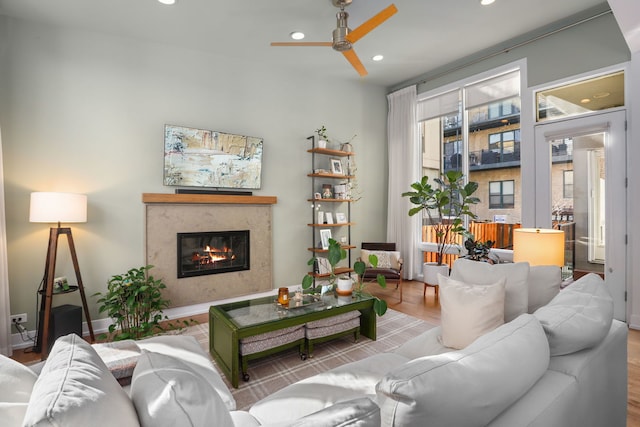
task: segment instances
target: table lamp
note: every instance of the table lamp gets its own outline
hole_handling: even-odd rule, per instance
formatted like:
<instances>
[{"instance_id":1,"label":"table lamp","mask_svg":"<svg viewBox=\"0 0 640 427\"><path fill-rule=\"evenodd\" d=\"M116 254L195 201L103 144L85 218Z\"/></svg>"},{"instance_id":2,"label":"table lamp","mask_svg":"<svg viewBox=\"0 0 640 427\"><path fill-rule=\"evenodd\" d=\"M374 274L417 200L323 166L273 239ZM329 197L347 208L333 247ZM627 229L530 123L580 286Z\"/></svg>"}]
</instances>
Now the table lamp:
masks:
<instances>
[{"instance_id":1,"label":"table lamp","mask_svg":"<svg viewBox=\"0 0 640 427\"><path fill-rule=\"evenodd\" d=\"M531 266L542 265L556 265L562 268L564 265L564 256L565 242L564 231L552 229L526 228L514 229L513 248L513 262L527 261Z\"/></svg>"},{"instance_id":2,"label":"table lamp","mask_svg":"<svg viewBox=\"0 0 640 427\"><path fill-rule=\"evenodd\" d=\"M39 223L57 223L57 227L51 227L43 281L44 286L40 312L42 313L39 319L36 343L33 351L41 352L43 361L47 358L49 347L49 330L57 252L59 235L66 235L70 250L78 287L81 297L88 327L92 342L95 339L81 277L71 230L67 227L61 227L61 223L79 223L87 221L87 196L82 194L51 192L32 192L30 200L30 222Z\"/></svg>"}]
</instances>

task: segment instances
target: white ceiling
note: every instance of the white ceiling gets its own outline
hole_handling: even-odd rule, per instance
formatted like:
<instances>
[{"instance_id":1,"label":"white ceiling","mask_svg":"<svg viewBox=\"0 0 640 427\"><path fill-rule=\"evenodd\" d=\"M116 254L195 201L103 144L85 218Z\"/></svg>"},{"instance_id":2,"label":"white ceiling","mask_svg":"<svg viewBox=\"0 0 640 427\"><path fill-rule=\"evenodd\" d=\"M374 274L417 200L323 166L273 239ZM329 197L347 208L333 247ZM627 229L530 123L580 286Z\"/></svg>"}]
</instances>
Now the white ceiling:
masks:
<instances>
[{"instance_id":1,"label":"white ceiling","mask_svg":"<svg viewBox=\"0 0 640 427\"><path fill-rule=\"evenodd\" d=\"M328 47L270 47L271 41L290 41L288 35L293 29L307 33L306 41L330 41L337 10L329 0L178 0L174 6L165 6L154 0L0 0L0 14L31 20L199 50L220 56L220 60L234 58L247 61L248 66L265 67L283 65L311 76L317 73L339 79L361 80L365 82L389 87L417 77L494 46L506 47L504 42L553 24L558 25L574 15L587 16L595 10L607 10L607 3L599 0L497 0L491 6L483 7L478 0L355 0L347 9L350 15L349 26L353 29L394 1L399 12L355 44L355 50L370 74L360 78L342 55ZM385 55L385 60L376 64L369 58L378 53Z\"/></svg>"}]
</instances>

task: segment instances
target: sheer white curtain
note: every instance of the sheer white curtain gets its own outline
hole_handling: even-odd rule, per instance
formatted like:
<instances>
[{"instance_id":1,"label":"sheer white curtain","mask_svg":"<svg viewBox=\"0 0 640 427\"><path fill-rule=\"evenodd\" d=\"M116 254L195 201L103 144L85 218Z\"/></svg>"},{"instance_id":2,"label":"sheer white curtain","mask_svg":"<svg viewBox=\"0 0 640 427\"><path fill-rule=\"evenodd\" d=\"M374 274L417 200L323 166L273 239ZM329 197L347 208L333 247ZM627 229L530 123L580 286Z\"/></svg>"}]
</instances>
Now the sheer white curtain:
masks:
<instances>
[{"instance_id":1,"label":"sheer white curtain","mask_svg":"<svg viewBox=\"0 0 640 427\"><path fill-rule=\"evenodd\" d=\"M388 118L388 143L389 173L387 227L387 242L396 242L396 247L401 253L404 260L404 277L411 280L421 268L422 262L421 252L416 248L421 237L418 233L419 228L420 214L409 218L408 211L411 205L407 198L401 196L402 193L410 190L410 184L418 180L420 176L420 146L417 140L416 102L417 98L417 90L415 85L397 91L387 96L389 105Z\"/></svg>"},{"instance_id":2,"label":"sheer white curtain","mask_svg":"<svg viewBox=\"0 0 640 427\"><path fill-rule=\"evenodd\" d=\"M12 352L11 341L11 325L9 320L10 312L9 288L8 273L7 248L6 235L6 226L4 194L3 164L2 153L2 139L0 130L0 353L4 355L11 356Z\"/></svg>"}]
</instances>

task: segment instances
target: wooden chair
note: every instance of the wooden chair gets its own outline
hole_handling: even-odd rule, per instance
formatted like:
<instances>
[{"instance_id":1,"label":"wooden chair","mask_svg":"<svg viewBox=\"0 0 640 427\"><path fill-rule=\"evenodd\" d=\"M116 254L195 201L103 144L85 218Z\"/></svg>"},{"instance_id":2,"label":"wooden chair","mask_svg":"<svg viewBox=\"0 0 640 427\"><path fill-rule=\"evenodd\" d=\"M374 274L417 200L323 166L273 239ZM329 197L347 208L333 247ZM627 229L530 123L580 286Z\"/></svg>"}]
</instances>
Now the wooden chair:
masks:
<instances>
[{"instance_id":1,"label":"wooden chair","mask_svg":"<svg viewBox=\"0 0 640 427\"><path fill-rule=\"evenodd\" d=\"M378 274L382 274L386 278L387 282L396 282L396 289L400 288L400 302L402 302L402 271L403 261L401 257L397 254L390 255L390 259L397 260L394 264L393 260L389 266L381 265L380 262L382 257L379 256L379 264L378 268L367 268L362 281L376 280ZM379 252L383 251L388 252L396 252L396 243L382 243L364 242L360 245L362 250ZM368 266L368 257L360 257Z\"/></svg>"}]
</instances>

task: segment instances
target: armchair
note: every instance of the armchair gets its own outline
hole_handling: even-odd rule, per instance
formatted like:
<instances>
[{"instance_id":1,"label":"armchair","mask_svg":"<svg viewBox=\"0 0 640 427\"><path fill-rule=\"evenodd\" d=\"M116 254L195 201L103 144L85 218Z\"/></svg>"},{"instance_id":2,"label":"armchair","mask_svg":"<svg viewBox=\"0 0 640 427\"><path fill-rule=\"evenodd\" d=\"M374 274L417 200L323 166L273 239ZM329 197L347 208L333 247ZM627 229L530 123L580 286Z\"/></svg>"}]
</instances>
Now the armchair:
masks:
<instances>
[{"instance_id":1,"label":"armchair","mask_svg":"<svg viewBox=\"0 0 640 427\"><path fill-rule=\"evenodd\" d=\"M367 268L363 277L363 281L376 280L377 275L381 274L386 278L387 282L396 282L396 289L400 288L400 302L402 302L402 272L403 260L400 255L400 252L396 251L396 243L381 243L363 242L361 245L361 254L360 258L367 264ZM370 254L375 254L378 258L378 268L373 268L368 265L368 259Z\"/></svg>"}]
</instances>

